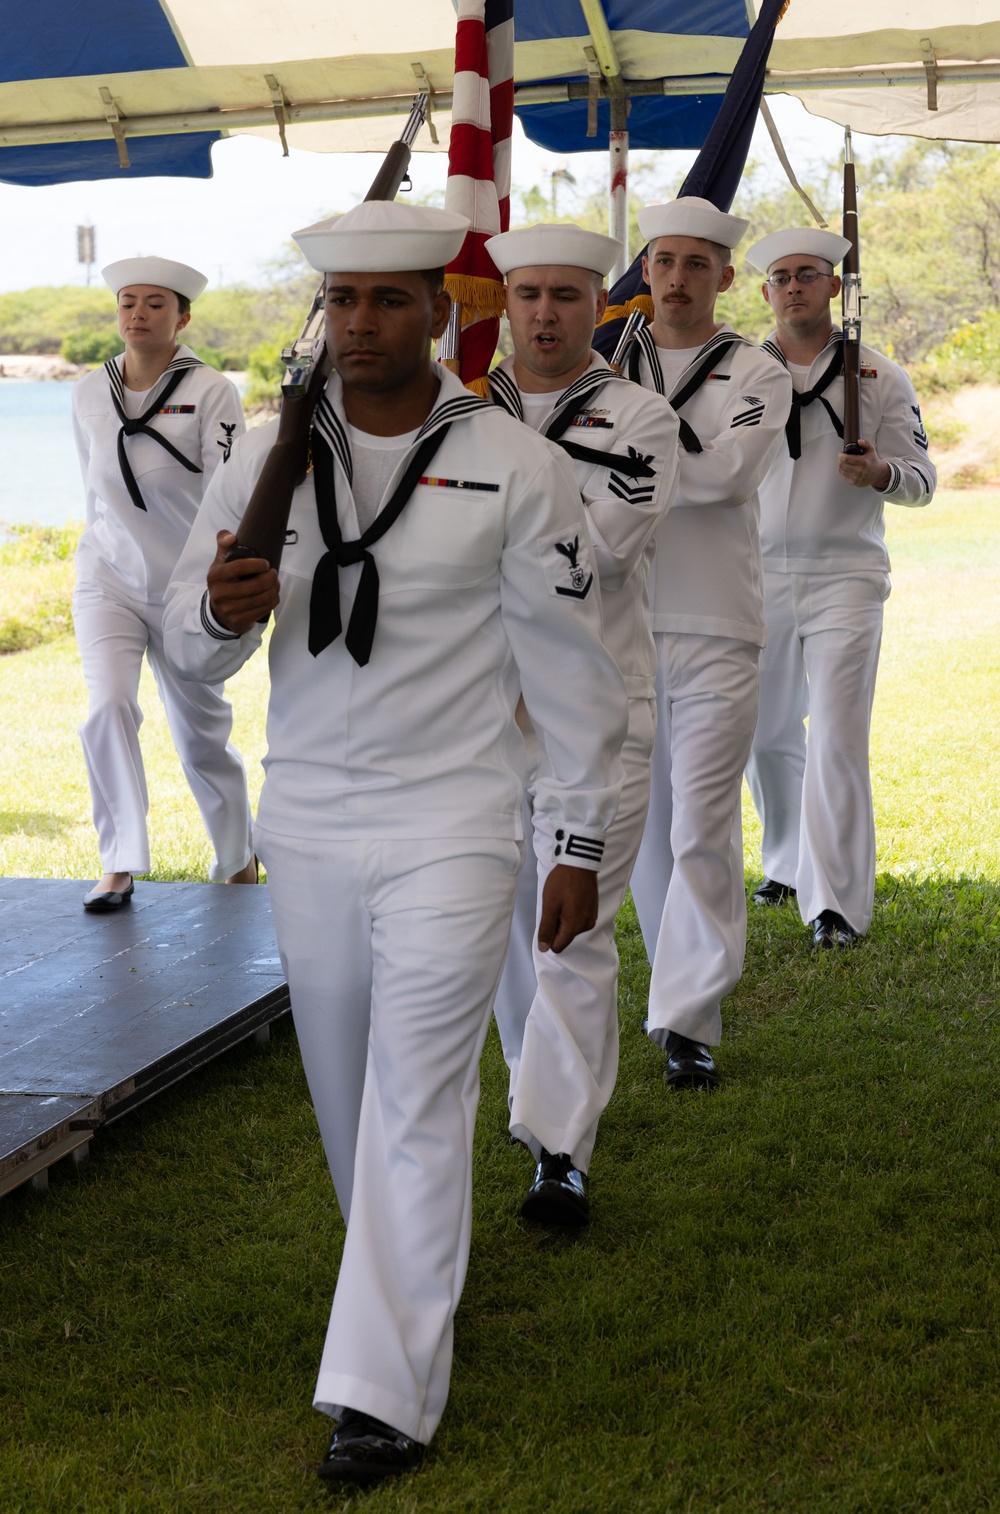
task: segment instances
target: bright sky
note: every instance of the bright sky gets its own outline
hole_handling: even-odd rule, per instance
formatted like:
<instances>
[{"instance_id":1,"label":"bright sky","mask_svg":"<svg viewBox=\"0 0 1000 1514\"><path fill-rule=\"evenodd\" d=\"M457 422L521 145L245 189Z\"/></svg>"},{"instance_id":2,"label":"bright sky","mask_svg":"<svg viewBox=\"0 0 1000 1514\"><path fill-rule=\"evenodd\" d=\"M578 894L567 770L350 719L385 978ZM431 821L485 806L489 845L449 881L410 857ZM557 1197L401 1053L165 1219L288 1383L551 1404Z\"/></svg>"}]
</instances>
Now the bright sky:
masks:
<instances>
[{"instance_id":1,"label":"bright sky","mask_svg":"<svg viewBox=\"0 0 1000 1514\"><path fill-rule=\"evenodd\" d=\"M263 267L281 253L292 231L332 212L345 210L364 197L378 164L376 155L336 155L294 151L283 160L278 144L245 135L218 142L213 151L214 176L210 181L175 178L143 179L120 183L110 179L45 187L24 187L0 183L0 292L48 284L84 284L86 271L76 262L76 226L89 221L96 229L97 268L126 256L157 252L203 268L213 283L256 282ZM837 155L843 140L841 127L808 114L796 99L770 96L771 109L798 176L808 176L810 164ZM547 187L553 169L568 167L582 188L599 188L605 180L607 158L598 152L557 157L527 141L516 120L512 175L514 188ZM417 153L410 171L418 193L443 188L447 169L446 154ZM780 173L767 133L758 125L752 153ZM671 154L677 163L677 187L693 154ZM859 156L878 139L854 137Z\"/></svg>"}]
</instances>

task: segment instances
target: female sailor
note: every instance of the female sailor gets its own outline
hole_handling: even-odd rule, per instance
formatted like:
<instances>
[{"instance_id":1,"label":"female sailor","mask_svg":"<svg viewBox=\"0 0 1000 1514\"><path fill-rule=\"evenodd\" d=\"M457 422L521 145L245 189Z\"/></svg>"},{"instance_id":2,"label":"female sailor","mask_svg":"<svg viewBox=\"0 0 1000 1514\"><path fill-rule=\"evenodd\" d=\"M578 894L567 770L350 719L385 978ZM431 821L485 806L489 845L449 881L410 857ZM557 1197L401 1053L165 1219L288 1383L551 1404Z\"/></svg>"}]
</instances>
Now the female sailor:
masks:
<instances>
[{"instance_id":1,"label":"female sailor","mask_svg":"<svg viewBox=\"0 0 1000 1514\"><path fill-rule=\"evenodd\" d=\"M115 910L132 897L135 875L150 871L146 785L138 735L142 719L137 696L143 655L148 657L176 748L214 849L212 881L255 882L250 808L243 762L229 740L233 715L220 687L178 680L163 656L161 629L164 594L209 480L246 426L236 388L177 339L190 320L191 302L204 290L208 279L192 267L159 257L135 257L109 264L102 275L118 302L118 327L126 352L80 379L73 393L73 422L86 496L86 525L77 550L73 618L89 695L89 714L80 729L92 798L103 876L82 902L88 910Z\"/></svg>"}]
</instances>

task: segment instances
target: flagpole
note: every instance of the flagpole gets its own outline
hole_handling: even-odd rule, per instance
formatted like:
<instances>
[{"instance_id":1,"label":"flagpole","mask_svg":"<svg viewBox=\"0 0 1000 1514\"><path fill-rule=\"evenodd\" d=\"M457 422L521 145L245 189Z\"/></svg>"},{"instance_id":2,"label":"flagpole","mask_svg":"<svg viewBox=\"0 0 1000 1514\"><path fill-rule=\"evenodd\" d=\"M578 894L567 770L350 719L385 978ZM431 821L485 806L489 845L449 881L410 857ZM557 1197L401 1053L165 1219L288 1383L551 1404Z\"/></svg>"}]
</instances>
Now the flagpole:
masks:
<instances>
[{"instance_id":1,"label":"flagpole","mask_svg":"<svg viewBox=\"0 0 1000 1514\"><path fill-rule=\"evenodd\" d=\"M610 274L612 286L624 274L629 265L628 248L628 161L629 144L628 123L629 102L622 71L602 0L580 0L595 59L606 87L610 110L609 155L609 234L623 243L623 250Z\"/></svg>"},{"instance_id":2,"label":"flagpole","mask_svg":"<svg viewBox=\"0 0 1000 1514\"><path fill-rule=\"evenodd\" d=\"M623 90L610 94L610 107L611 127L609 135L609 235L622 242L622 249L611 271L610 280L612 285L624 274L629 265L628 175L629 137L627 126L628 100Z\"/></svg>"}]
</instances>

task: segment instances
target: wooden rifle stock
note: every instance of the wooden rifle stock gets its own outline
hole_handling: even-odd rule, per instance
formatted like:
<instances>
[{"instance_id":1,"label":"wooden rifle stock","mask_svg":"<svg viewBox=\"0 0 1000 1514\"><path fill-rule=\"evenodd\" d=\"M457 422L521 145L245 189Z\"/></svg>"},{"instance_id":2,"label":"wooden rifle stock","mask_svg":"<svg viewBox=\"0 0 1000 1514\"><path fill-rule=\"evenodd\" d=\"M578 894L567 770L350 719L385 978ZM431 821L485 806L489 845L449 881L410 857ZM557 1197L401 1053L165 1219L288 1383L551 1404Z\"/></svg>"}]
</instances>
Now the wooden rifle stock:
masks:
<instances>
[{"instance_id":1,"label":"wooden rifle stock","mask_svg":"<svg viewBox=\"0 0 1000 1514\"><path fill-rule=\"evenodd\" d=\"M312 415L328 376L325 364L317 360L305 393L294 397L282 396L277 438L269 452L237 531L237 541L227 556L227 561L250 558L264 558L271 567L278 568L280 564L294 490L305 479L309 463L309 443Z\"/></svg>"},{"instance_id":2,"label":"wooden rifle stock","mask_svg":"<svg viewBox=\"0 0 1000 1514\"><path fill-rule=\"evenodd\" d=\"M844 353L844 453L861 456L863 450L858 443L862 433L861 400L861 299L860 254L855 166L852 157L850 127L846 129L845 140L842 234L851 244L842 262L842 318Z\"/></svg>"},{"instance_id":3,"label":"wooden rifle stock","mask_svg":"<svg viewBox=\"0 0 1000 1514\"><path fill-rule=\"evenodd\" d=\"M237 541L227 556L227 561L262 557L276 570L280 564L294 490L305 480L309 464L309 439L313 414L330 372L324 345L316 335L321 326L323 303L322 284L298 341L281 354L289 368L284 376L277 438L266 459L236 533ZM393 200L407 174L413 140L426 118L427 95L416 95L402 137L392 144L365 200Z\"/></svg>"},{"instance_id":4,"label":"wooden rifle stock","mask_svg":"<svg viewBox=\"0 0 1000 1514\"><path fill-rule=\"evenodd\" d=\"M365 197L365 201L390 200L395 198L403 182L408 176L408 169L411 153L409 143L402 138L392 144L387 153L383 164Z\"/></svg>"}]
</instances>

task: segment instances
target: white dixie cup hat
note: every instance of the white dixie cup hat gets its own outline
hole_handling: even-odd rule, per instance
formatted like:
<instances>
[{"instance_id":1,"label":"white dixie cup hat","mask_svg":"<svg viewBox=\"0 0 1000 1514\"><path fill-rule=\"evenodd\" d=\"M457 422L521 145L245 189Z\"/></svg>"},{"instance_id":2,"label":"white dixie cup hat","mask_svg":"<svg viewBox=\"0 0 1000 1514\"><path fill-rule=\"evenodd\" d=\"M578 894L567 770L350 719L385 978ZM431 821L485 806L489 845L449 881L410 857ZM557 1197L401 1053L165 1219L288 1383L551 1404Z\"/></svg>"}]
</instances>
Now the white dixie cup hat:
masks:
<instances>
[{"instance_id":1,"label":"white dixie cup hat","mask_svg":"<svg viewBox=\"0 0 1000 1514\"><path fill-rule=\"evenodd\" d=\"M499 234L488 239L484 247L500 272L505 276L516 268L554 265L587 269L604 278L611 270L624 245L618 239L590 231L573 224L539 224Z\"/></svg>"},{"instance_id":2,"label":"white dixie cup hat","mask_svg":"<svg viewBox=\"0 0 1000 1514\"><path fill-rule=\"evenodd\" d=\"M431 270L445 266L457 256L471 223L467 217L446 210L391 201L365 201L340 215L332 216L293 233L293 238L313 268L320 272L378 272Z\"/></svg>"},{"instance_id":3,"label":"white dixie cup hat","mask_svg":"<svg viewBox=\"0 0 1000 1514\"><path fill-rule=\"evenodd\" d=\"M731 249L736 247L749 226L749 220L721 211L709 201L698 197L688 196L667 202L649 205L640 210L637 218L640 231L648 244L663 236L685 236L709 241Z\"/></svg>"},{"instance_id":4,"label":"white dixie cup hat","mask_svg":"<svg viewBox=\"0 0 1000 1514\"><path fill-rule=\"evenodd\" d=\"M209 282L208 277L189 265L157 256L143 256L123 259L107 265L102 271L102 277L110 290L117 296L123 288L133 285L141 285L164 288L193 301L203 292Z\"/></svg>"},{"instance_id":5,"label":"white dixie cup hat","mask_svg":"<svg viewBox=\"0 0 1000 1514\"><path fill-rule=\"evenodd\" d=\"M851 246L849 239L828 230L813 227L785 229L769 234L752 245L745 254L746 260L753 268L766 275L773 263L780 259L800 255L819 257L837 267Z\"/></svg>"}]
</instances>

